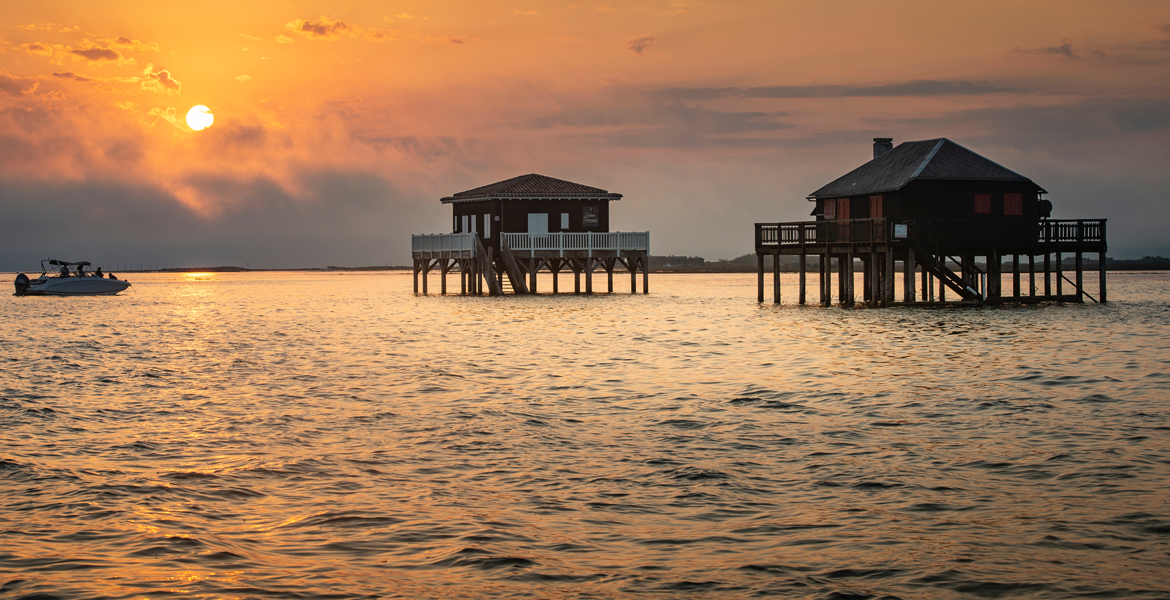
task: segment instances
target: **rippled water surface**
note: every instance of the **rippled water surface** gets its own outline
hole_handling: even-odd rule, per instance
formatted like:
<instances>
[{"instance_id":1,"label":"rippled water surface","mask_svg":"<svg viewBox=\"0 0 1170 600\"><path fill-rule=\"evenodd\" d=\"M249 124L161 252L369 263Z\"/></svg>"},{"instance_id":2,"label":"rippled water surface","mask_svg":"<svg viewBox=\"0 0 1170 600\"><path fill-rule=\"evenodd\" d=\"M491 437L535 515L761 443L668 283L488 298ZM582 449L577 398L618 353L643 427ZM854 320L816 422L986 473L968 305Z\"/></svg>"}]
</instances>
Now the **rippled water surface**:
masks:
<instances>
[{"instance_id":1,"label":"rippled water surface","mask_svg":"<svg viewBox=\"0 0 1170 600\"><path fill-rule=\"evenodd\" d=\"M415 297L405 274L139 275L121 297L0 299L0 597L35 598L149 597L604 598L634 596L874 598L1170 598L1170 274L1111 274L1110 304L1016 308L843 310L755 304L755 275L653 275L649 296Z\"/></svg>"}]
</instances>

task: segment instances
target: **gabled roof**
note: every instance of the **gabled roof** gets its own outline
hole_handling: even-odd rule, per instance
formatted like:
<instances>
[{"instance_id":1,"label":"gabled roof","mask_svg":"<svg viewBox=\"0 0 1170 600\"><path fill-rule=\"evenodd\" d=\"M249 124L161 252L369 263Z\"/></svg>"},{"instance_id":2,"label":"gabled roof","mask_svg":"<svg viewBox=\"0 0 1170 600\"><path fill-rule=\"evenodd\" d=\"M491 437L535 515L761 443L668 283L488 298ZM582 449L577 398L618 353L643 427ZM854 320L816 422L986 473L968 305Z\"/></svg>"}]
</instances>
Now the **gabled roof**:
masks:
<instances>
[{"instance_id":1,"label":"gabled roof","mask_svg":"<svg viewBox=\"0 0 1170 600\"><path fill-rule=\"evenodd\" d=\"M931 140L904 142L882 155L826 185L809 195L809 199L883 193L898 190L915 179L1017 181L1034 183L1029 179L945 138ZM1038 192L1047 193L1037 185Z\"/></svg>"},{"instance_id":2,"label":"gabled roof","mask_svg":"<svg viewBox=\"0 0 1170 600\"><path fill-rule=\"evenodd\" d=\"M458 193L441 199L441 203L454 203L495 199L534 199L557 198L620 200L622 195L597 188L537 174L528 174Z\"/></svg>"}]
</instances>

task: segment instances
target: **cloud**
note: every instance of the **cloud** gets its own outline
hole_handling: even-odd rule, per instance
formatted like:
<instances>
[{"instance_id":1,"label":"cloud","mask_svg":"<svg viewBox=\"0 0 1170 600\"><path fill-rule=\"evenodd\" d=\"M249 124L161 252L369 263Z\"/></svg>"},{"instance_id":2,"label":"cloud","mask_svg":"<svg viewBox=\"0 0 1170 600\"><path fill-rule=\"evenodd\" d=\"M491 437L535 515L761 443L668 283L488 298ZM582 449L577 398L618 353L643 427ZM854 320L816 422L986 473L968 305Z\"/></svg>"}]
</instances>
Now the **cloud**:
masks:
<instances>
[{"instance_id":1,"label":"cloud","mask_svg":"<svg viewBox=\"0 0 1170 600\"><path fill-rule=\"evenodd\" d=\"M394 18L402 20L413 20L418 19L425 20L429 20L429 17L420 17L414 16L408 13L401 13L393 16ZM391 18L384 16L385 20L389 21Z\"/></svg>"},{"instance_id":2,"label":"cloud","mask_svg":"<svg viewBox=\"0 0 1170 600\"><path fill-rule=\"evenodd\" d=\"M38 80L34 77L21 77L10 74L0 69L0 93L4 93L14 95L19 95L30 94L36 90L39 84Z\"/></svg>"},{"instance_id":3,"label":"cloud","mask_svg":"<svg viewBox=\"0 0 1170 600\"><path fill-rule=\"evenodd\" d=\"M156 93L177 94L181 92L181 83L174 79L167 70L153 71L153 64L148 64L143 72L143 76L140 81L140 87L144 90L151 91Z\"/></svg>"},{"instance_id":4,"label":"cloud","mask_svg":"<svg viewBox=\"0 0 1170 600\"><path fill-rule=\"evenodd\" d=\"M147 114L148 117L152 116L157 118L149 124L154 125L160 119L165 120L177 128L187 130L187 126L174 107L169 107L164 110L156 107L151 109Z\"/></svg>"},{"instance_id":5,"label":"cloud","mask_svg":"<svg viewBox=\"0 0 1170 600\"><path fill-rule=\"evenodd\" d=\"M321 17L316 21L296 19L286 24L288 29L311 39L332 41L346 37L355 37L358 33L356 29L343 21L333 21L325 17Z\"/></svg>"},{"instance_id":6,"label":"cloud","mask_svg":"<svg viewBox=\"0 0 1170 600\"><path fill-rule=\"evenodd\" d=\"M422 43L434 43L460 45L479 44L479 40L475 38L469 38L468 36L460 35L462 36L438 37L426 37L421 40Z\"/></svg>"},{"instance_id":7,"label":"cloud","mask_svg":"<svg viewBox=\"0 0 1170 600\"><path fill-rule=\"evenodd\" d=\"M245 83L251 80L252 78L248 75L241 75L234 78L241 83Z\"/></svg>"},{"instance_id":8,"label":"cloud","mask_svg":"<svg viewBox=\"0 0 1170 600\"><path fill-rule=\"evenodd\" d=\"M49 45L37 42L27 43L21 45L21 48L27 52L35 55L51 57L54 52L54 48Z\"/></svg>"},{"instance_id":9,"label":"cloud","mask_svg":"<svg viewBox=\"0 0 1170 600\"><path fill-rule=\"evenodd\" d=\"M66 71L67 72L53 72L51 75L58 78L76 81L85 82L92 81L92 79L75 73Z\"/></svg>"},{"instance_id":10,"label":"cloud","mask_svg":"<svg viewBox=\"0 0 1170 600\"><path fill-rule=\"evenodd\" d=\"M595 11L604 12L612 12L615 10L614 9L608 6L604 5L599 5L594 8Z\"/></svg>"},{"instance_id":11,"label":"cloud","mask_svg":"<svg viewBox=\"0 0 1170 600\"><path fill-rule=\"evenodd\" d=\"M1059 46L1035 48L1028 48L1014 47L1013 53L1037 55L1055 55L1073 59L1081 58L1073 50L1070 43L1067 42Z\"/></svg>"},{"instance_id":12,"label":"cloud","mask_svg":"<svg viewBox=\"0 0 1170 600\"><path fill-rule=\"evenodd\" d=\"M774 145L774 140L758 135L788 129L791 125L778 119L787 113L749 111L745 112L712 110L701 106L692 106L680 101L665 102L624 81L615 79L593 94L569 94L556 99L558 107L555 112L523 121L520 126L533 129L570 128L568 135L589 143L600 143L613 146L645 148L751 147Z\"/></svg>"},{"instance_id":13,"label":"cloud","mask_svg":"<svg viewBox=\"0 0 1170 600\"><path fill-rule=\"evenodd\" d=\"M276 36L275 42L279 44L290 44L294 43L294 39L285 35L281 34Z\"/></svg>"},{"instance_id":14,"label":"cloud","mask_svg":"<svg viewBox=\"0 0 1170 600\"><path fill-rule=\"evenodd\" d=\"M538 15L537 10L533 10L527 11L516 10L513 15L522 16L529 16Z\"/></svg>"},{"instance_id":15,"label":"cloud","mask_svg":"<svg viewBox=\"0 0 1170 600\"><path fill-rule=\"evenodd\" d=\"M628 40L626 43L626 48L631 51L639 55L654 45L655 41L655 37L652 35L647 35Z\"/></svg>"},{"instance_id":16,"label":"cloud","mask_svg":"<svg viewBox=\"0 0 1170 600\"><path fill-rule=\"evenodd\" d=\"M385 41L393 41L398 31L390 30L370 29L366 34L366 38L372 41L380 42Z\"/></svg>"},{"instance_id":17,"label":"cloud","mask_svg":"<svg viewBox=\"0 0 1170 600\"><path fill-rule=\"evenodd\" d=\"M1164 24L1160 25L1154 27L1164 35L1170 35L1170 24Z\"/></svg>"},{"instance_id":18,"label":"cloud","mask_svg":"<svg viewBox=\"0 0 1170 600\"><path fill-rule=\"evenodd\" d=\"M790 86L761 86L745 88L733 87L669 88L649 92L655 97L672 100L709 100L732 97L751 98L821 98L844 97L918 97L956 95L980 95L1006 93L1016 93L1024 91L1017 87L982 81L964 81L914 80L912 81L869 86L825 85Z\"/></svg>"},{"instance_id":19,"label":"cloud","mask_svg":"<svg viewBox=\"0 0 1170 600\"><path fill-rule=\"evenodd\" d=\"M127 49L142 52L159 52L159 45L155 42L142 42L136 39L132 39L125 37L119 37L111 40L107 39L99 40L100 45L104 45Z\"/></svg>"},{"instance_id":20,"label":"cloud","mask_svg":"<svg viewBox=\"0 0 1170 600\"><path fill-rule=\"evenodd\" d=\"M241 33L240 35L245 39L253 41L258 41L262 39L262 38Z\"/></svg>"},{"instance_id":21,"label":"cloud","mask_svg":"<svg viewBox=\"0 0 1170 600\"><path fill-rule=\"evenodd\" d=\"M117 62L123 59L122 55L118 52L114 50L106 48L99 48L95 47L86 49L70 49L69 52L74 55L82 57L91 62L98 62L102 61Z\"/></svg>"}]
</instances>

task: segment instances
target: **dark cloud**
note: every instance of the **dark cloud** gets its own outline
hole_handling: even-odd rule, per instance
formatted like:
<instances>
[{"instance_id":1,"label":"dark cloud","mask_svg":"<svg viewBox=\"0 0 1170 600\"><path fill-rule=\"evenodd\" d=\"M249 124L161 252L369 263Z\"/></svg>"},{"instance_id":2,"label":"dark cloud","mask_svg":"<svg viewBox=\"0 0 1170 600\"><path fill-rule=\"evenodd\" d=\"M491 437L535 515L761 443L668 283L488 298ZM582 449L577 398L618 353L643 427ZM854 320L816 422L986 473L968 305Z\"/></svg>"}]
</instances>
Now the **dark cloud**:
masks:
<instances>
[{"instance_id":1,"label":"dark cloud","mask_svg":"<svg viewBox=\"0 0 1170 600\"><path fill-rule=\"evenodd\" d=\"M559 98L560 109L553 113L525 121L523 126L535 129L570 127L582 129L576 135L580 139L627 147L677 147L767 145L767 140L753 139L749 135L776 131L792 127L777 119L787 115L781 112L731 111L712 110L701 106L691 106L679 100L664 101L625 82L614 80L601 90L598 97L583 98L575 96ZM585 131L589 129L605 131Z\"/></svg>"},{"instance_id":2,"label":"dark cloud","mask_svg":"<svg viewBox=\"0 0 1170 600\"><path fill-rule=\"evenodd\" d=\"M37 42L27 43L21 45L22 48L31 54L43 56L51 56L53 52L53 48L51 46Z\"/></svg>"},{"instance_id":3,"label":"dark cloud","mask_svg":"<svg viewBox=\"0 0 1170 600\"><path fill-rule=\"evenodd\" d=\"M18 95L29 94L36 90L39 84L38 80L33 77L23 77L12 75L4 71L0 71L0 93L5 93L13 95Z\"/></svg>"},{"instance_id":4,"label":"dark cloud","mask_svg":"<svg viewBox=\"0 0 1170 600\"><path fill-rule=\"evenodd\" d=\"M74 49L68 50L71 54L82 57L92 62L107 61L118 61L122 59L121 54L114 50L106 48L91 48L87 49Z\"/></svg>"},{"instance_id":5,"label":"dark cloud","mask_svg":"<svg viewBox=\"0 0 1170 600\"><path fill-rule=\"evenodd\" d=\"M58 78L71 80L85 82L92 81L92 79L72 72L55 72L50 75Z\"/></svg>"},{"instance_id":6,"label":"dark cloud","mask_svg":"<svg viewBox=\"0 0 1170 600\"><path fill-rule=\"evenodd\" d=\"M637 54L641 54L653 46L655 42L655 38L652 34L644 36L633 38L626 42L626 48L631 51Z\"/></svg>"},{"instance_id":7,"label":"dark cloud","mask_svg":"<svg viewBox=\"0 0 1170 600\"><path fill-rule=\"evenodd\" d=\"M1170 36L1170 24L1163 24L1155 27L1156 29L1162 33Z\"/></svg>"},{"instance_id":8,"label":"dark cloud","mask_svg":"<svg viewBox=\"0 0 1170 600\"><path fill-rule=\"evenodd\" d=\"M1070 43L1065 43L1059 46L1035 48L1025 48L1015 47L1012 52L1023 54L1046 55L1056 55L1075 59L1081 57L1073 51Z\"/></svg>"},{"instance_id":9,"label":"dark cloud","mask_svg":"<svg viewBox=\"0 0 1170 600\"><path fill-rule=\"evenodd\" d=\"M0 210L5 216L6 235L0 237L0 269L21 270L35 269L39 259L49 256L89 260L115 268L120 264L146 264L186 266L249 265L253 268L383 264L409 255L409 234L423 217L384 180L366 173L326 171L306 174L302 183L308 198L293 198L274 182L266 178L240 179L209 175L189 177L183 183L230 199L231 210L213 218L198 217L157 187L101 182L67 183L17 183L0 181ZM386 246L386 239L401 242L402 249Z\"/></svg>"},{"instance_id":10,"label":"dark cloud","mask_svg":"<svg viewBox=\"0 0 1170 600\"><path fill-rule=\"evenodd\" d=\"M325 40L334 40L344 37L354 37L358 32L354 27L342 21L334 21L322 16L318 21L297 19L285 24L288 29L312 39Z\"/></svg>"},{"instance_id":11,"label":"dark cloud","mask_svg":"<svg viewBox=\"0 0 1170 600\"><path fill-rule=\"evenodd\" d=\"M978 95L1021 92L1019 88L988 82L925 80L912 81L871 86L824 85L792 86L763 86L744 88L733 87L679 88L668 88L651 92L656 97L677 100L706 100L730 97L755 98L819 98L842 97L916 97L954 95Z\"/></svg>"}]
</instances>

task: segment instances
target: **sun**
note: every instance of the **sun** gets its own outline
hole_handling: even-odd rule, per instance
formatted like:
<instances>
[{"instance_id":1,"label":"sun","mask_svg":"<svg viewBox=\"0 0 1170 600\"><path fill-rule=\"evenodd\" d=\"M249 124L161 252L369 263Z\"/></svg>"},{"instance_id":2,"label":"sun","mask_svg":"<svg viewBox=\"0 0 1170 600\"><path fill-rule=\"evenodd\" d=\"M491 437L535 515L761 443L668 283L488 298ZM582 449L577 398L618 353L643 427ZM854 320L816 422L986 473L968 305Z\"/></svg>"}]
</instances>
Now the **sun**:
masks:
<instances>
[{"instance_id":1,"label":"sun","mask_svg":"<svg viewBox=\"0 0 1170 600\"><path fill-rule=\"evenodd\" d=\"M202 130L212 125L214 121L214 117L209 108L202 105L196 105L189 110L186 116L186 121L191 129L197 131Z\"/></svg>"}]
</instances>

